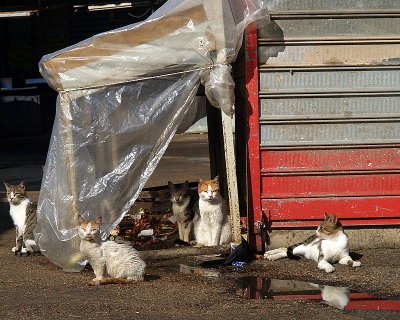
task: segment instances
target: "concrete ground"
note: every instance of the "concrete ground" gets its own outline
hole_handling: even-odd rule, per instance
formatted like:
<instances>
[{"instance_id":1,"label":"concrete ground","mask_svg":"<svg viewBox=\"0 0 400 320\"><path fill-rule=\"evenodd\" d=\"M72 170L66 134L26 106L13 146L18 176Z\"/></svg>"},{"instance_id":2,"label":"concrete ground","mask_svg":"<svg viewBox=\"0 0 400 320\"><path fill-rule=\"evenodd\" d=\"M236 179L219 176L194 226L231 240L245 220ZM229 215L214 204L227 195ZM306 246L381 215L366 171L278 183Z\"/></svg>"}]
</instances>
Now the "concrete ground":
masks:
<instances>
[{"instance_id":1,"label":"concrete ground","mask_svg":"<svg viewBox=\"0 0 400 320\"><path fill-rule=\"evenodd\" d=\"M129 285L112 285L96 287L89 287L84 284L93 278L92 270L85 270L80 273L65 273L42 256L18 257L11 252L14 232L9 224L3 225L6 220L3 213L0 217L2 224L0 235L0 319L117 319L283 319L400 319L400 311L340 310L314 300L298 299L264 299L246 299L239 295L243 292L233 280L246 276L262 276L268 278L304 280L308 282L344 286L394 299L400 299L400 279L399 275L400 259L399 250L369 250L361 252L363 266L359 269L354 269L344 266L339 266L334 274L327 274L318 270L315 264L309 261L289 261L283 260L274 262L256 261L249 265L244 273L237 273L227 270L212 269L221 272L222 276L216 280L209 279L201 274L170 273L165 266L182 264L193 265L200 263L194 258L187 258L176 261L162 261L149 263L146 282Z\"/></svg>"},{"instance_id":2,"label":"concrete ground","mask_svg":"<svg viewBox=\"0 0 400 320\"><path fill-rule=\"evenodd\" d=\"M242 296L246 290L238 286L237 280L245 276L256 276L279 279L295 279L310 282L351 288L364 293L369 293L390 299L400 299L400 249L373 249L357 251L357 256L363 264L358 270L339 265L335 273L327 274L319 270L313 262L304 260L297 261L283 260L273 262L255 261L243 269L236 270L215 267L208 271L220 273L218 278L207 278L204 271L191 274L170 271L169 265L175 268L178 264L198 265L206 258L196 257L154 262L148 260L147 282L130 285L112 285L97 287L89 287L84 284L93 278L93 271L86 269L80 273L65 273L42 256L18 257L11 252L14 241L14 231L8 212L8 204L2 202L0 208L0 319L156 319L342 319L400 319L400 311L347 310L343 311L321 303L317 300L297 299L247 299ZM177 182L209 177L208 166L206 136L177 136L157 170L149 182L150 186L164 184L170 179ZM41 168L45 155L45 142L35 142L27 143L27 154L21 155L21 141L8 144L9 154L0 153L0 178L13 182L23 179L27 180L32 190L40 186ZM255 289L261 291L262 287Z\"/></svg>"}]
</instances>

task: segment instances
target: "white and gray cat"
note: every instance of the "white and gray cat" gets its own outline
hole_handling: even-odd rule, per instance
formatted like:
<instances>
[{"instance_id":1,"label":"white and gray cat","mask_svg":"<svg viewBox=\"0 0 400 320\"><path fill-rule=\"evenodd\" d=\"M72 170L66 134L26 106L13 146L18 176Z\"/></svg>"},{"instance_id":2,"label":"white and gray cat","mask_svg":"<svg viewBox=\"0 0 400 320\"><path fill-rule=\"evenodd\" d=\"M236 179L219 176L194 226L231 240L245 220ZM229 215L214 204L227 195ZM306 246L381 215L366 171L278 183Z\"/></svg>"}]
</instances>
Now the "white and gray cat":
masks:
<instances>
[{"instance_id":1,"label":"white and gray cat","mask_svg":"<svg viewBox=\"0 0 400 320\"><path fill-rule=\"evenodd\" d=\"M37 223L37 217L36 213L37 209L37 205L30 200L27 195L25 182L21 181L18 185L12 185L8 183L4 183L7 191L7 198L10 205L10 212L16 231L16 245L11 250L16 254L31 254L40 252L39 248L35 241L33 233Z\"/></svg>"},{"instance_id":2,"label":"white and gray cat","mask_svg":"<svg viewBox=\"0 0 400 320\"><path fill-rule=\"evenodd\" d=\"M194 232L197 245L210 246L229 244L231 241L231 231L229 211L227 202L222 197L220 193L219 178L218 176L211 180L199 180L198 188L199 200L199 214L194 217Z\"/></svg>"},{"instance_id":3,"label":"white and gray cat","mask_svg":"<svg viewBox=\"0 0 400 320\"><path fill-rule=\"evenodd\" d=\"M183 183L184 184L174 185L170 180L168 184L170 195L170 200L172 203L172 208L173 212L177 219L180 240L188 244L193 238L193 220L196 213L198 213L198 199L199 197L197 192L190 189L189 188L188 180Z\"/></svg>"},{"instance_id":4,"label":"white and gray cat","mask_svg":"<svg viewBox=\"0 0 400 320\"><path fill-rule=\"evenodd\" d=\"M115 283L132 283L136 281L143 281L144 279L146 264L140 257L138 252L132 247L126 244L119 244L113 241L108 241L102 242L100 236L100 228L102 221L101 217L93 221L88 221L79 216L78 234L81 239L80 250L88 260L94 271L96 277L90 282L86 284L91 285L97 285Z\"/></svg>"},{"instance_id":5,"label":"white and gray cat","mask_svg":"<svg viewBox=\"0 0 400 320\"><path fill-rule=\"evenodd\" d=\"M325 213L325 219L318 227L315 234L301 243L285 248L281 248L265 252L264 258L271 261L281 259L287 257L294 259L303 256L318 263L318 268L324 270L329 273L335 271L335 269L332 264L337 263L354 267L361 267L361 262L357 261L353 261L349 254L348 236L343 231L342 225L338 220L336 214L330 216Z\"/></svg>"}]
</instances>

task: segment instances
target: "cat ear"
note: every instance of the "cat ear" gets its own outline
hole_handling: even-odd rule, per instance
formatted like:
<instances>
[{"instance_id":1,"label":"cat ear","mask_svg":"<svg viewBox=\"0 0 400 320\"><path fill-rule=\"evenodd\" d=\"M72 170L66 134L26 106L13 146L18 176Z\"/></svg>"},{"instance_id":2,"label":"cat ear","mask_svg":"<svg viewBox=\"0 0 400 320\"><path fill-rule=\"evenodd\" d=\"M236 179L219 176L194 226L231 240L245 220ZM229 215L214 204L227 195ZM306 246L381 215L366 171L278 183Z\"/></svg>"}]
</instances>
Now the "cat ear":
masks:
<instances>
[{"instance_id":1,"label":"cat ear","mask_svg":"<svg viewBox=\"0 0 400 320\"><path fill-rule=\"evenodd\" d=\"M11 185L9 183L3 182L7 190L11 189Z\"/></svg>"},{"instance_id":2,"label":"cat ear","mask_svg":"<svg viewBox=\"0 0 400 320\"><path fill-rule=\"evenodd\" d=\"M168 187L170 192L174 191L175 189L175 185L170 181L168 181Z\"/></svg>"},{"instance_id":3,"label":"cat ear","mask_svg":"<svg viewBox=\"0 0 400 320\"><path fill-rule=\"evenodd\" d=\"M182 184L183 189L188 190L189 184L187 179L183 184L183 186Z\"/></svg>"},{"instance_id":4,"label":"cat ear","mask_svg":"<svg viewBox=\"0 0 400 320\"><path fill-rule=\"evenodd\" d=\"M333 214L330 218L330 219L332 223L332 224L336 225L338 221L338 219L336 215L337 214Z\"/></svg>"},{"instance_id":5,"label":"cat ear","mask_svg":"<svg viewBox=\"0 0 400 320\"><path fill-rule=\"evenodd\" d=\"M101 223L102 225L102 217L100 216L99 218L95 220L95 223L100 225Z\"/></svg>"},{"instance_id":6,"label":"cat ear","mask_svg":"<svg viewBox=\"0 0 400 320\"><path fill-rule=\"evenodd\" d=\"M81 224L87 221L83 218L82 217L80 214L78 217L78 221L80 225Z\"/></svg>"},{"instance_id":7,"label":"cat ear","mask_svg":"<svg viewBox=\"0 0 400 320\"><path fill-rule=\"evenodd\" d=\"M324 221L328 221L330 218L330 216L326 213L324 213Z\"/></svg>"},{"instance_id":8,"label":"cat ear","mask_svg":"<svg viewBox=\"0 0 400 320\"><path fill-rule=\"evenodd\" d=\"M200 185L204 183L205 182L201 179L198 180L198 185Z\"/></svg>"},{"instance_id":9,"label":"cat ear","mask_svg":"<svg viewBox=\"0 0 400 320\"><path fill-rule=\"evenodd\" d=\"M22 180L18 186L19 188L25 190L25 181Z\"/></svg>"},{"instance_id":10,"label":"cat ear","mask_svg":"<svg viewBox=\"0 0 400 320\"><path fill-rule=\"evenodd\" d=\"M219 183L219 175L217 175L213 180L214 182Z\"/></svg>"}]
</instances>

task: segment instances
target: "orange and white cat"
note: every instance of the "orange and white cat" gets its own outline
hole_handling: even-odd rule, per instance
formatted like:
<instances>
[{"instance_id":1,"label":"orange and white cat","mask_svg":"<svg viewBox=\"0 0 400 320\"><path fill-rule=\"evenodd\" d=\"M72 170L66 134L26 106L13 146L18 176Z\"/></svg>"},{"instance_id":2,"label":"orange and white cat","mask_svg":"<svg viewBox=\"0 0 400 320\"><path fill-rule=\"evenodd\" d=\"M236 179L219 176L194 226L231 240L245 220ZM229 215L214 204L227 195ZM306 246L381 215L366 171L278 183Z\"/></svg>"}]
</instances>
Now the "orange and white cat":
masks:
<instances>
[{"instance_id":1,"label":"orange and white cat","mask_svg":"<svg viewBox=\"0 0 400 320\"><path fill-rule=\"evenodd\" d=\"M199 180L198 188L199 198L199 212L194 219L194 232L197 245L209 246L213 246L227 244L231 243L231 232L229 211L227 202L222 197L220 193L219 180L218 176L211 180Z\"/></svg>"}]
</instances>

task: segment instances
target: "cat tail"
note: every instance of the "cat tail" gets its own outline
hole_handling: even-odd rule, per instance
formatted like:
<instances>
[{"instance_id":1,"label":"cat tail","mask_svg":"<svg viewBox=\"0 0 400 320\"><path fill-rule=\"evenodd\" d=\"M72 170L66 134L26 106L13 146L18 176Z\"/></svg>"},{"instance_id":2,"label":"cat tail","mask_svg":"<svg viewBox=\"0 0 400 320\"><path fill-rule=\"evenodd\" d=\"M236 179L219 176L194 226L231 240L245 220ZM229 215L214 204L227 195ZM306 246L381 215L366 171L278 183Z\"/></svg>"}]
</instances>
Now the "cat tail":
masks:
<instances>
[{"instance_id":1,"label":"cat tail","mask_svg":"<svg viewBox=\"0 0 400 320\"><path fill-rule=\"evenodd\" d=\"M180 239L175 239L174 242L175 245L178 246L190 246L190 243L182 240Z\"/></svg>"},{"instance_id":2,"label":"cat tail","mask_svg":"<svg viewBox=\"0 0 400 320\"><path fill-rule=\"evenodd\" d=\"M298 244L294 245L293 245L287 248L287 256L289 259L298 260L301 258L293 253L293 249L297 247L298 246L300 245Z\"/></svg>"},{"instance_id":3,"label":"cat tail","mask_svg":"<svg viewBox=\"0 0 400 320\"><path fill-rule=\"evenodd\" d=\"M107 278L106 278L99 280L87 282L86 285L91 286L101 285L112 284L131 284L139 281L130 280L123 278L113 278L109 277Z\"/></svg>"}]
</instances>

